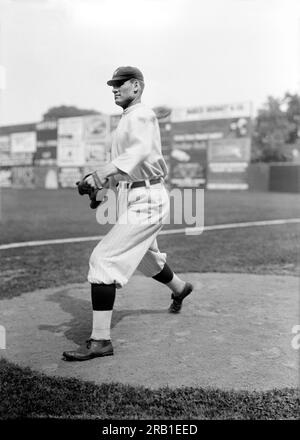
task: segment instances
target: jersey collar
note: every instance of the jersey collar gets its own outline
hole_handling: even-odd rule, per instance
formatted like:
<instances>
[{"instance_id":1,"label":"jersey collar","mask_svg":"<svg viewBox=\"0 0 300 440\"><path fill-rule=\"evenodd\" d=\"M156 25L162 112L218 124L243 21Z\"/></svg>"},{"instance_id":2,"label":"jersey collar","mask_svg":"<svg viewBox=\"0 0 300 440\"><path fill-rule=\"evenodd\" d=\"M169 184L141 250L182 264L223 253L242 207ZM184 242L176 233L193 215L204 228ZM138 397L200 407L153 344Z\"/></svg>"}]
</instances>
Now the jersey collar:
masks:
<instances>
[{"instance_id":1,"label":"jersey collar","mask_svg":"<svg viewBox=\"0 0 300 440\"><path fill-rule=\"evenodd\" d=\"M139 103L135 104L131 106L126 108L123 112L124 115L129 113L134 110L138 108L144 107L144 104L142 103Z\"/></svg>"}]
</instances>

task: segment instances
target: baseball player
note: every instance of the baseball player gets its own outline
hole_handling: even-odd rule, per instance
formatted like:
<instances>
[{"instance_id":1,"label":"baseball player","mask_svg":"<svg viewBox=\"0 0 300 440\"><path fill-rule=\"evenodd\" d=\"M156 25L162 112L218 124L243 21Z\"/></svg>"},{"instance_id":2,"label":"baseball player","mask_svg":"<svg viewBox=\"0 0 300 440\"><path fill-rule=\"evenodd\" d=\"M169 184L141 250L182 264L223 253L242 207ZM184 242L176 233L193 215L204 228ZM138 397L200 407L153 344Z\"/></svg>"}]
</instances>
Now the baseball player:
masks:
<instances>
[{"instance_id":1,"label":"baseball player","mask_svg":"<svg viewBox=\"0 0 300 440\"><path fill-rule=\"evenodd\" d=\"M170 268L166 261L166 254L159 251L156 238L169 212L169 197L163 182L168 170L162 154L159 126L154 112L141 103L141 98L144 88L144 78L142 72L135 67L127 66L117 69L107 84L112 87L115 103L123 108L122 116L112 141L111 154L111 161L100 167L93 173L84 179L84 184L90 185L92 189L102 188L109 182L115 184L117 193L118 217L116 222L108 233L94 249L90 257L88 279L91 285L91 297L93 312L93 326L90 338L75 351L67 351L63 353L64 359L70 361L83 361L98 357L113 355L113 348L110 335L112 313L117 289L124 286L136 269L169 287L172 292L171 296L172 302L169 308L169 313L180 313L183 299L192 292L193 286L179 278Z\"/></svg>"}]
</instances>

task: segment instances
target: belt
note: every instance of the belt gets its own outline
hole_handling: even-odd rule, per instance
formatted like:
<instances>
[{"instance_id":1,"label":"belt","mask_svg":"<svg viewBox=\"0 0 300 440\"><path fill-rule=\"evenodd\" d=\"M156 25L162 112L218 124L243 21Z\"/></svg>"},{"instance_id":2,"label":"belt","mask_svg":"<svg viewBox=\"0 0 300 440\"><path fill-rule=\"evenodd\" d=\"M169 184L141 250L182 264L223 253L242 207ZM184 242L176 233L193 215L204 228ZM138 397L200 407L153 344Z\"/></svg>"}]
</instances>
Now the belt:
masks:
<instances>
[{"instance_id":1,"label":"belt","mask_svg":"<svg viewBox=\"0 0 300 440\"><path fill-rule=\"evenodd\" d=\"M135 188L140 187L147 186L147 180L142 180L144 181L125 182L122 181L122 184L124 184L125 188ZM160 177L156 178L155 178L148 180L149 184L151 185L155 184L160 183L162 178ZM119 186L119 183L116 185Z\"/></svg>"}]
</instances>

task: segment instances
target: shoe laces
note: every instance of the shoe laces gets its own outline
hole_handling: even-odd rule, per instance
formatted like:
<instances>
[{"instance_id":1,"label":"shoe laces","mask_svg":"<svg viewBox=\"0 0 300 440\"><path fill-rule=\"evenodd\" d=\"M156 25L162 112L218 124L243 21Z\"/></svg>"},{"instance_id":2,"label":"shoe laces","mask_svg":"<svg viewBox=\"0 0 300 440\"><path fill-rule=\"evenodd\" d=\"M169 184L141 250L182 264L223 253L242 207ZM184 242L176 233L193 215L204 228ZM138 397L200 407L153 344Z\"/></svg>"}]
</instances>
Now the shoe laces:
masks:
<instances>
[{"instance_id":1,"label":"shoe laces","mask_svg":"<svg viewBox=\"0 0 300 440\"><path fill-rule=\"evenodd\" d=\"M92 343L93 339L90 338L86 340L86 345L88 349L90 348Z\"/></svg>"}]
</instances>

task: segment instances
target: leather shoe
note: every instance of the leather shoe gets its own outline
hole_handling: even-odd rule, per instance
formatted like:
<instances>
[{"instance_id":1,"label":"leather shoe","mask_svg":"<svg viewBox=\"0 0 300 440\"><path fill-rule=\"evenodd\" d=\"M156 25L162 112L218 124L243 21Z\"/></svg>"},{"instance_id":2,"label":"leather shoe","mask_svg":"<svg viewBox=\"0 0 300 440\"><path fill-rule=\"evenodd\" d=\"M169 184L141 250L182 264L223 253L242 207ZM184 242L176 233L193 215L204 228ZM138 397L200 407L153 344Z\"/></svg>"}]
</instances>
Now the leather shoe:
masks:
<instances>
[{"instance_id":1,"label":"leather shoe","mask_svg":"<svg viewBox=\"0 0 300 440\"><path fill-rule=\"evenodd\" d=\"M70 361L83 361L92 359L98 357L108 356L113 355L113 348L112 344L110 340L103 340L105 339L100 340L88 339L85 345L80 346L77 350L73 351L65 351L63 354L63 360Z\"/></svg>"},{"instance_id":2,"label":"leather shoe","mask_svg":"<svg viewBox=\"0 0 300 440\"><path fill-rule=\"evenodd\" d=\"M171 313L179 313L181 309L182 305L183 299L190 294L193 290L193 286L192 284L187 282L182 292L179 294L172 293L171 298L173 301L168 310L170 314Z\"/></svg>"}]
</instances>

